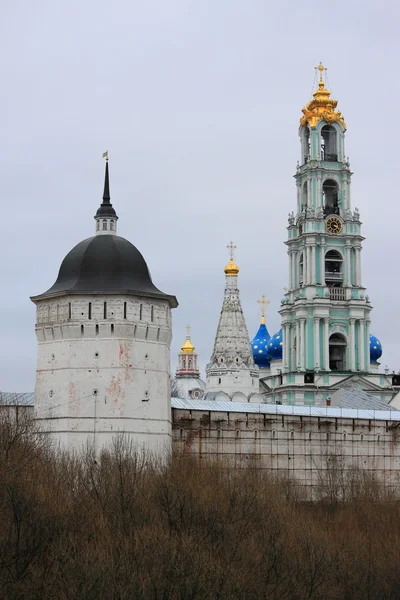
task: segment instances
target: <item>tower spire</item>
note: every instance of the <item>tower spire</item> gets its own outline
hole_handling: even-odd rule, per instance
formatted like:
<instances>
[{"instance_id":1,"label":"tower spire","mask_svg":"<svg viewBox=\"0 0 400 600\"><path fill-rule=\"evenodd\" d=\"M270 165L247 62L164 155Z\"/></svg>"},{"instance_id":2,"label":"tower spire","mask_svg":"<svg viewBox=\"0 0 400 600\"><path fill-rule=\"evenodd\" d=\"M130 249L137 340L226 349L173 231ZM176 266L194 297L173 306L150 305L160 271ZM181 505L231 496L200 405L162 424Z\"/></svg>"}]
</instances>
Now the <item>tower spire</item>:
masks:
<instances>
[{"instance_id":1,"label":"tower spire","mask_svg":"<svg viewBox=\"0 0 400 600\"><path fill-rule=\"evenodd\" d=\"M207 382L207 393L223 392L232 398L235 392L241 392L241 397L245 396L249 398L252 393L258 392L259 388L258 374L258 367L255 366L247 328L240 300L238 285L238 279L239 267L234 263L233 254L235 246L232 241L228 246L230 257L230 262L225 268L226 280L224 297L215 339L213 352L209 363L206 368Z\"/></svg>"},{"instance_id":2,"label":"tower spire","mask_svg":"<svg viewBox=\"0 0 400 600\"><path fill-rule=\"evenodd\" d=\"M95 216L96 224L96 235L101 235L105 234L112 235L116 235L117 223L118 217L111 203L109 177L109 162L108 151L103 153L103 158L105 158L105 171L104 188L102 202Z\"/></svg>"},{"instance_id":3,"label":"tower spire","mask_svg":"<svg viewBox=\"0 0 400 600\"><path fill-rule=\"evenodd\" d=\"M106 161L105 168L105 180L104 185L103 200L103 204L110 204L110 199L109 182L109 178L108 155L108 151L107 150L104 154L103 152L103 159L104 157Z\"/></svg>"}]
</instances>

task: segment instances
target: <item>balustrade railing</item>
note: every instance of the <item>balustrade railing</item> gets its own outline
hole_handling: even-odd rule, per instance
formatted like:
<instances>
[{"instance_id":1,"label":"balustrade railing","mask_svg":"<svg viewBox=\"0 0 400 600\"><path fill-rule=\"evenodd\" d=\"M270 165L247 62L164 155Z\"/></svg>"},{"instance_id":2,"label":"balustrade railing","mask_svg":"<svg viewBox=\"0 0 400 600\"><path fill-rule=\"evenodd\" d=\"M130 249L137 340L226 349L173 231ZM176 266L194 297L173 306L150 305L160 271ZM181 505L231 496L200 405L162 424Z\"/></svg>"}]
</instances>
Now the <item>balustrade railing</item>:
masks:
<instances>
[{"instance_id":1,"label":"balustrade railing","mask_svg":"<svg viewBox=\"0 0 400 600\"><path fill-rule=\"evenodd\" d=\"M346 289L342 288L338 288L332 287L333 288L329 288L329 296L331 300L341 301L345 301L346 299Z\"/></svg>"}]
</instances>

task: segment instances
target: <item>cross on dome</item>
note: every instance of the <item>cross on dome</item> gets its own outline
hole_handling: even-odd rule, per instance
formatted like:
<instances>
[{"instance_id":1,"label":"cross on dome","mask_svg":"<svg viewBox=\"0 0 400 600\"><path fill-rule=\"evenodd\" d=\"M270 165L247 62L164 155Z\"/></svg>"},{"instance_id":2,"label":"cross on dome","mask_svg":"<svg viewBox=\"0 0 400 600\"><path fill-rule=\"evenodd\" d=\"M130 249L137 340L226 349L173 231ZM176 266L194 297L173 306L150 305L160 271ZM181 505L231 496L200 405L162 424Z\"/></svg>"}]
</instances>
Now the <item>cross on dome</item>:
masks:
<instances>
[{"instance_id":1,"label":"cross on dome","mask_svg":"<svg viewBox=\"0 0 400 600\"><path fill-rule=\"evenodd\" d=\"M257 303L260 305L261 309L261 323L264 324L265 324L265 317L266 305L267 307L270 303L270 301L268 300L266 300L266 298L264 294L262 294L261 299L257 300Z\"/></svg>"},{"instance_id":2,"label":"cross on dome","mask_svg":"<svg viewBox=\"0 0 400 600\"><path fill-rule=\"evenodd\" d=\"M327 68L323 66L322 62L320 62L318 66L314 68L320 72L320 77L319 81L322 82L323 82L323 72L328 70L327 69Z\"/></svg>"},{"instance_id":3,"label":"cross on dome","mask_svg":"<svg viewBox=\"0 0 400 600\"><path fill-rule=\"evenodd\" d=\"M234 251L236 248L235 244L231 241L227 246L228 251L229 249L230 260L229 264L225 267L224 271L226 275L230 277L233 276L237 276L239 272L239 267L235 264L234 259Z\"/></svg>"},{"instance_id":4,"label":"cross on dome","mask_svg":"<svg viewBox=\"0 0 400 600\"><path fill-rule=\"evenodd\" d=\"M234 257L234 250L236 249L236 245L231 241L227 246L230 255L230 259L233 259Z\"/></svg>"}]
</instances>

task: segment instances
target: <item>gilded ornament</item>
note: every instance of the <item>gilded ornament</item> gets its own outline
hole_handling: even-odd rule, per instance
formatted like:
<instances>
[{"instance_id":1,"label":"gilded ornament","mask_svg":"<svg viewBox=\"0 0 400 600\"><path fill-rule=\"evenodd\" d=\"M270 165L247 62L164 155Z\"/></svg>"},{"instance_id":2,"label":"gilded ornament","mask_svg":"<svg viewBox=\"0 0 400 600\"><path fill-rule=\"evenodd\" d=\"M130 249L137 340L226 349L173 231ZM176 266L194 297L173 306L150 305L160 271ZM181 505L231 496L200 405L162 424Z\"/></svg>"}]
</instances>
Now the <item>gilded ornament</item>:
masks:
<instances>
[{"instance_id":1,"label":"gilded ornament","mask_svg":"<svg viewBox=\"0 0 400 600\"><path fill-rule=\"evenodd\" d=\"M345 130L347 128L343 117L340 111L335 111L338 101L330 98L330 92L325 86L322 76L326 68L320 63L319 67L315 67L320 73L320 79L318 84L318 88L313 94L313 99L302 109L303 115L300 120L300 124L303 126L315 127L319 121L324 120L326 123L331 124L337 122L341 123Z\"/></svg>"}]
</instances>

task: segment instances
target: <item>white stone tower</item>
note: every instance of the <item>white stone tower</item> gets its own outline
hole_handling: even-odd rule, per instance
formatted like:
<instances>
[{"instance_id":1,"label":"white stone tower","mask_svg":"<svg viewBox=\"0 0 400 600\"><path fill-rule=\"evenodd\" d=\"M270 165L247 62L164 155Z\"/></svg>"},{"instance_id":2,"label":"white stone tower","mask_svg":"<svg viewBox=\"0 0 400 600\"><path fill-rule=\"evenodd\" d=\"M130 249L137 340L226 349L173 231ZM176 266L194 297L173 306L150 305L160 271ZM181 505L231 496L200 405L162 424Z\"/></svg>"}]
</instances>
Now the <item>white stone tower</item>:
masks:
<instances>
[{"instance_id":1,"label":"white stone tower","mask_svg":"<svg viewBox=\"0 0 400 600\"><path fill-rule=\"evenodd\" d=\"M171 440L170 374L171 310L178 305L176 297L164 294L154 286L146 263L140 252L127 240L116 235L117 216L110 201L108 161L107 155L103 201L96 214L96 235L81 242L70 251L62 262L57 280L49 290L31 298L37 307L36 332L38 343L38 354L35 399L36 417L45 431L52 432L55 441L65 448L79 450L87 444L93 445L96 451L109 444L117 433L123 432L137 445L155 451L168 451Z\"/></svg>"},{"instance_id":2,"label":"white stone tower","mask_svg":"<svg viewBox=\"0 0 400 600\"><path fill-rule=\"evenodd\" d=\"M215 340L214 349L209 363L206 368L207 394L207 400L218 397L222 400L223 394L231 400L242 402L250 400L252 394L259 394L259 368L254 363L248 332L240 301L238 285L238 279L239 267L234 263L233 251L235 247L232 241L228 247L230 251L230 262L225 268L226 281L225 294Z\"/></svg>"}]
</instances>

